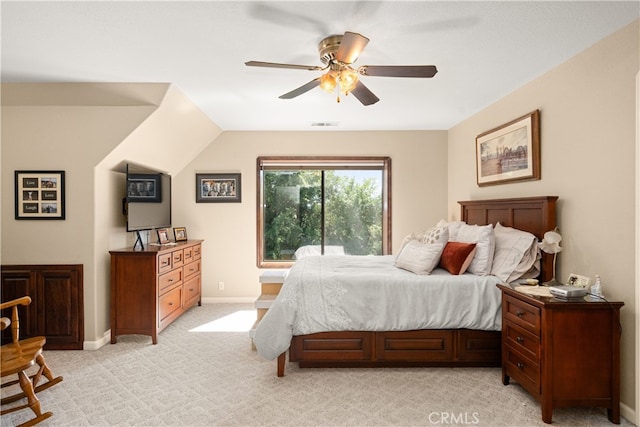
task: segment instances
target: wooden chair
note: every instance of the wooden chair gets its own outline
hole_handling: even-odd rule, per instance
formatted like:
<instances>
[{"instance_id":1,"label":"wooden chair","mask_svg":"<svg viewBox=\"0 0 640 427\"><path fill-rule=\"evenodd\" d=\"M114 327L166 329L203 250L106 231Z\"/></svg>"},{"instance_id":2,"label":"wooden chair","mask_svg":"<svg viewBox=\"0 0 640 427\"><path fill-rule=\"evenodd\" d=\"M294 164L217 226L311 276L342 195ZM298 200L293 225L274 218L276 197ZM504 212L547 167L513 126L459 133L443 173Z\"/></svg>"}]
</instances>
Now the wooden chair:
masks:
<instances>
[{"instance_id":1,"label":"wooden chair","mask_svg":"<svg viewBox=\"0 0 640 427\"><path fill-rule=\"evenodd\" d=\"M18 379L8 381L2 384L1 388L19 384L22 391L18 393L1 399L2 405L20 400L26 397L27 403L19 406L3 409L0 415L28 408L34 412L35 417L20 426L32 426L52 416L51 412L41 413L39 398L35 395L40 391L47 389L63 380L62 376L54 377L42 354L43 347L47 339L43 336L28 338L23 340L19 340L19 328L18 305L28 306L31 302L31 298L26 296L0 304L0 310L11 308L11 319L4 317L0 320L0 324L3 330L11 326L12 343L5 344L0 347L1 357L0 369L2 378L17 374ZM25 371L35 364L39 365L36 375L29 376ZM48 381L39 385L43 375Z\"/></svg>"}]
</instances>

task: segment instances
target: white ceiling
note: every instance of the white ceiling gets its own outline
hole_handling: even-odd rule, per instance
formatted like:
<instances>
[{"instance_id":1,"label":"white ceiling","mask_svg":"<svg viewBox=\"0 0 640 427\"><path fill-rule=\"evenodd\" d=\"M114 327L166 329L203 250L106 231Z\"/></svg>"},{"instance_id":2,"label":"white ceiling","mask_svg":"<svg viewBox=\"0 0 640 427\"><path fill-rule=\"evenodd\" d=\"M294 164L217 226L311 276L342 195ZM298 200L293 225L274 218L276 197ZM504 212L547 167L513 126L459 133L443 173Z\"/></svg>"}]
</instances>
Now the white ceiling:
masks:
<instances>
[{"instance_id":1,"label":"white ceiling","mask_svg":"<svg viewBox=\"0 0 640 427\"><path fill-rule=\"evenodd\" d=\"M147 1L1 2L2 82L169 82L174 84L224 130L411 130L448 129L639 17L640 2L587 1L529 2L386 1L380 2L291 1L279 2L230 1L158 2ZM336 104L335 97L317 88L292 100L282 100L277 97L321 75L315 71L245 67L244 62L252 60L321 66L316 46L326 35L358 32L371 39L355 65L437 65L439 72L433 79L362 77L362 81L382 100L375 105L364 107L352 95ZM339 124L334 128L311 127L314 122Z\"/></svg>"}]
</instances>

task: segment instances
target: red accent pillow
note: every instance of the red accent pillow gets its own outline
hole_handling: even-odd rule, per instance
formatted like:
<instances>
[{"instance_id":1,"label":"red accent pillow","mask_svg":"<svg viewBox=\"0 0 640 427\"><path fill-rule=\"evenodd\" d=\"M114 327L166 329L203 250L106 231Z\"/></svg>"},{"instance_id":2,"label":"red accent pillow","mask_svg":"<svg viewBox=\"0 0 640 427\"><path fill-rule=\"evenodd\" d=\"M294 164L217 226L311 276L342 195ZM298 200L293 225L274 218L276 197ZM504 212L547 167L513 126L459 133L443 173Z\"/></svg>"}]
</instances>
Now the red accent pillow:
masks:
<instances>
[{"instance_id":1,"label":"red accent pillow","mask_svg":"<svg viewBox=\"0 0 640 427\"><path fill-rule=\"evenodd\" d=\"M447 243L442 253L439 266L453 275L459 275L465 272L473 259L476 251L476 244L473 243L452 242Z\"/></svg>"}]
</instances>

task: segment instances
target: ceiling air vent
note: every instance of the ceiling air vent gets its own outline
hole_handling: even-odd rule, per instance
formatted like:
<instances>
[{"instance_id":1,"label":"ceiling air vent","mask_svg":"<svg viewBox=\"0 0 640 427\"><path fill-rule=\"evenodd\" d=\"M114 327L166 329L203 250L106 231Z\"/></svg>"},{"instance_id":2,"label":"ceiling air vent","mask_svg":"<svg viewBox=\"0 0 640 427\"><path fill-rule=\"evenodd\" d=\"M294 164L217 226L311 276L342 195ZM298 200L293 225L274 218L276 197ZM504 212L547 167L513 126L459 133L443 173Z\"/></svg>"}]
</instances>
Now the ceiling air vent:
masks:
<instances>
[{"instance_id":1,"label":"ceiling air vent","mask_svg":"<svg viewBox=\"0 0 640 427\"><path fill-rule=\"evenodd\" d=\"M314 122L310 124L313 127L336 127L338 126L338 122Z\"/></svg>"}]
</instances>

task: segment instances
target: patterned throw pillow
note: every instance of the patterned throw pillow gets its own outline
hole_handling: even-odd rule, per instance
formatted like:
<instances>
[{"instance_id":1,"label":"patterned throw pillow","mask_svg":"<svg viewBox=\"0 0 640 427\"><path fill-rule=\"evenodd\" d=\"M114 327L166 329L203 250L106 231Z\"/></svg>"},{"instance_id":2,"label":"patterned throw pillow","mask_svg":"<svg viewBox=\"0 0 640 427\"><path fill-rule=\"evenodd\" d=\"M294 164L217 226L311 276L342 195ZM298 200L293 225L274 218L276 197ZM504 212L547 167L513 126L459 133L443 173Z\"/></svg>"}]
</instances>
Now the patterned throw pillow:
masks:
<instances>
[{"instance_id":1,"label":"patterned throw pillow","mask_svg":"<svg viewBox=\"0 0 640 427\"><path fill-rule=\"evenodd\" d=\"M422 233L416 238L422 243L427 244L440 243L445 244L449 241L449 237L448 226L440 227L436 226Z\"/></svg>"},{"instance_id":2,"label":"patterned throw pillow","mask_svg":"<svg viewBox=\"0 0 640 427\"><path fill-rule=\"evenodd\" d=\"M449 239L449 231L447 226L442 227L436 226L428 230L421 232L417 233L413 232L406 236L403 240L397 253L396 260L406 245L410 242L415 240L421 243L425 244L442 243L444 248Z\"/></svg>"}]
</instances>

